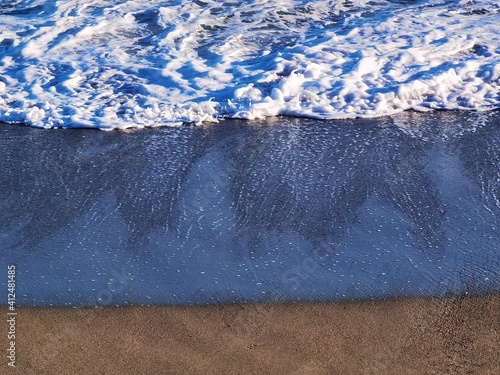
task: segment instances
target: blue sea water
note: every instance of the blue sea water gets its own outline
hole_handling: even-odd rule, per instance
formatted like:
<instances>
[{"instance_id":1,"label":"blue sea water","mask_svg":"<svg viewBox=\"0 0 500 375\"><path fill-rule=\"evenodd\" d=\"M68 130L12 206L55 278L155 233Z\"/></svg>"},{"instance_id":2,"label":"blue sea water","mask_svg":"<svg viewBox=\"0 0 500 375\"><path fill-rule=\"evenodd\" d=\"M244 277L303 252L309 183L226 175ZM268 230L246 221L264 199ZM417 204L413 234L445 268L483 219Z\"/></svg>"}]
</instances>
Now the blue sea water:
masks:
<instances>
[{"instance_id":1,"label":"blue sea water","mask_svg":"<svg viewBox=\"0 0 500 375\"><path fill-rule=\"evenodd\" d=\"M131 304L193 304L257 301L339 300L500 292L500 158L499 127L500 81L500 5L498 1L438 0L394 1L288 0L210 1L3 0L0 11L0 266L17 265L17 302L22 305L105 306ZM98 132L51 132L3 123L19 123L41 128L79 128L117 129L167 127L148 131ZM198 127L178 126L187 123L203 125ZM0 285L6 291L6 277Z\"/></svg>"},{"instance_id":2,"label":"blue sea water","mask_svg":"<svg viewBox=\"0 0 500 375\"><path fill-rule=\"evenodd\" d=\"M3 0L0 5L0 122L29 124L38 127L89 127L105 129L175 125L186 123L216 122L224 118L254 119L282 115L329 119L357 117L377 117L409 110L426 111L436 109L487 110L498 108L500 103L500 4L494 0L415 0L411 1L317 0L179 1L94 0L90 1Z\"/></svg>"},{"instance_id":3,"label":"blue sea water","mask_svg":"<svg viewBox=\"0 0 500 375\"><path fill-rule=\"evenodd\" d=\"M8 264L15 264L18 305L86 306L188 304L270 301L342 300L500 293L500 113L442 112L427 114L408 112L384 118L325 121L290 118L251 122L231 120L209 126L164 128L127 132L46 131L23 126L3 126L0 135L0 266L6 277ZM7 277L0 279L0 289L7 290Z\"/></svg>"}]
</instances>

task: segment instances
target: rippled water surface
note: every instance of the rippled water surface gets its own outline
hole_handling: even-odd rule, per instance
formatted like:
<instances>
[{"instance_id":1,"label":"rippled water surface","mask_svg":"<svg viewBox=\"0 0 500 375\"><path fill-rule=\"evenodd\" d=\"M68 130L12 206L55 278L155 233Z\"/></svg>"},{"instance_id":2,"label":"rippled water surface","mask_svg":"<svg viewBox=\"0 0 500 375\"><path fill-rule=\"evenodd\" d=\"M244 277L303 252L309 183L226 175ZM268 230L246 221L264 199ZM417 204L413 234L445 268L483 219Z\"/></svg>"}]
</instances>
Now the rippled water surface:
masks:
<instances>
[{"instance_id":1,"label":"rippled water surface","mask_svg":"<svg viewBox=\"0 0 500 375\"><path fill-rule=\"evenodd\" d=\"M0 222L1 264L15 263L18 270L17 281L18 303L25 305L80 305L213 303L237 301L333 300L500 292L500 172L500 119L498 113L437 112L430 114L406 113L378 119L322 121L290 118L261 122L228 121L211 126L167 128L127 132L47 131L21 126L2 126L0 141Z\"/></svg>"}]
</instances>

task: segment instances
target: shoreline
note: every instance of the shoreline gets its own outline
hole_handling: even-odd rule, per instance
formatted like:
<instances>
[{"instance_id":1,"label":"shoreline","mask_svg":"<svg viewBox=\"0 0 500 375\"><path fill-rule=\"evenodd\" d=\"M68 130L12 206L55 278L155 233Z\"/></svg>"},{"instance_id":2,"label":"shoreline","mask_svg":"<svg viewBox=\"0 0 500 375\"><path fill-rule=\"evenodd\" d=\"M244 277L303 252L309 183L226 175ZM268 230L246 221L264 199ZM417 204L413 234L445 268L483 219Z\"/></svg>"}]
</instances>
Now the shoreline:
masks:
<instances>
[{"instance_id":1,"label":"shoreline","mask_svg":"<svg viewBox=\"0 0 500 375\"><path fill-rule=\"evenodd\" d=\"M500 128L498 114L485 117L468 113L437 113L429 114L408 113L386 119L339 121L326 126L316 120L286 118L252 123L234 121L208 127L182 127L139 132L44 132L21 126L4 127L1 152L0 203L7 213L0 227L5 263L17 265L20 305L53 306L170 305L241 301L378 299L399 296L437 296L499 292L499 218L497 182Z\"/></svg>"},{"instance_id":2,"label":"shoreline","mask_svg":"<svg viewBox=\"0 0 500 375\"><path fill-rule=\"evenodd\" d=\"M302 302L279 304L243 304L212 306L170 306L86 308L18 308L17 372L22 374L89 373L121 374L125 373L212 374L240 373L253 374L401 374L441 374L470 373L495 374L500 368L497 344L500 339L500 293L485 296L437 298L421 298L333 303Z\"/></svg>"},{"instance_id":3,"label":"shoreline","mask_svg":"<svg viewBox=\"0 0 500 375\"><path fill-rule=\"evenodd\" d=\"M10 373L29 374L426 374L500 374L497 344L500 340L499 213L496 203L500 130L498 114L486 117L446 113L427 115L409 114L371 121L340 121L329 127L308 119L282 119L250 123L235 121L208 127L184 127L132 132L41 132L24 126L4 127L0 202L7 216L0 226L4 263L16 266L16 296L17 312L15 328L16 369ZM256 303L221 303L252 300ZM92 307L42 307L87 305ZM4 349L9 348L5 331Z\"/></svg>"}]
</instances>

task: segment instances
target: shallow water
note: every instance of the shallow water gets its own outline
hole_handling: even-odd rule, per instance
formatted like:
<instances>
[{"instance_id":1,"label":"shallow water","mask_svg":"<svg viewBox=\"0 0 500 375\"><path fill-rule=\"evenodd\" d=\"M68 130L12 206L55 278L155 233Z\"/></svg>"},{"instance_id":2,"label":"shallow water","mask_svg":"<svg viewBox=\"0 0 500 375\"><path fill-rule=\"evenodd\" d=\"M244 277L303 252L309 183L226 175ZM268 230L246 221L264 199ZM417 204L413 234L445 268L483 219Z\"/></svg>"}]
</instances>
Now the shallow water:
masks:
<instances>
[{"instance_id":1,"label":"shallow water","mask_svg":"<svg viewBox=\"0 0 500 375\"><path fill-rule=\"evenodd\" d=\"M24 305L200 304L241 301L339 300L500 292L500 174L500 113L437 112L430 114L406 113L378 119L322 121L281 117L267 122L227 121L211 126L167 128L125 132L45 131L22 126L2 126L0 141L0 236L2 269L13 262L17 267L17 303Z\"/></svg>"},{"instance_id":2,"label":"shallow water","mask_svg":"<svg viewBox=\"0 0 500 375\"><path fill-rule=\"evenodd\" d=\"M87 1L9 0L0 4L0 121L24 123L39 127L95 127L104 129L174 125L217 121L221 118L253 119L281 115L290 115L322 119L383 116L407 110L458 109L490 110L500 108L500 9L498 1L440 0L399 1L283 0L270 3L262 0L224 2L218 1L120 1L98 0Z\"/></svg>"}]
</instances>

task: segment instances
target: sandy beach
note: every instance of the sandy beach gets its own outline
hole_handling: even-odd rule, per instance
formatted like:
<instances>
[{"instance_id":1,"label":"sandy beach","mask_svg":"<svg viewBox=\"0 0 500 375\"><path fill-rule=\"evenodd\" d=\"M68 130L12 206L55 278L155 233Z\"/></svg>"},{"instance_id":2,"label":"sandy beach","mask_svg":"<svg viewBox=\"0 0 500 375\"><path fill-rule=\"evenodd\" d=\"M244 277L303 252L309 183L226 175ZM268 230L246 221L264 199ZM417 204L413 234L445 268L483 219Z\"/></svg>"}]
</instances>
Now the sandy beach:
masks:
<instances>
[{"instance_id":1,"label":"sandy beach","mask_svg":"<svg viewBox=\"0 0 500 375\"><path fill-rule=\"evenodd\" d=\"M500 374L500 1L427 0L409 1L212 1L0 0L0 271L0 310L4 316L0 373L28 375L217 375Z\"/></svg>"},{"instance_id":2,"label":"sandy beach","mask_svg":"<svg viewBox=\"0 0 500 375\"><path fill-rule=\"evenodd\" d=\"M417 299L339 303L308 303L265 305L234 305L203 307L127 307L98 309L36 308L19 309L17 348L18 353L17 373L22 374L498 374L500 370L498 346L500 339L500 295L477 297L457 297L442 299Z\"/></svg>"}]
</instances>

